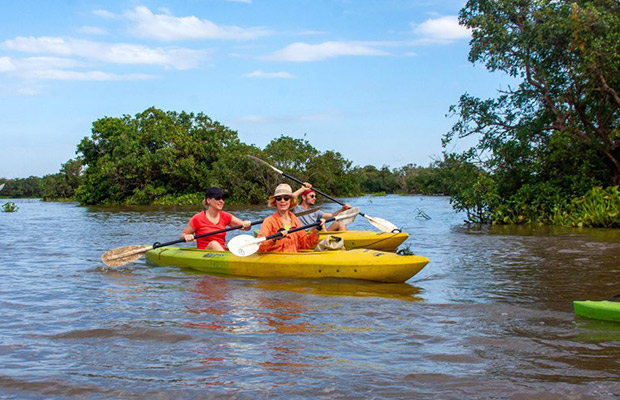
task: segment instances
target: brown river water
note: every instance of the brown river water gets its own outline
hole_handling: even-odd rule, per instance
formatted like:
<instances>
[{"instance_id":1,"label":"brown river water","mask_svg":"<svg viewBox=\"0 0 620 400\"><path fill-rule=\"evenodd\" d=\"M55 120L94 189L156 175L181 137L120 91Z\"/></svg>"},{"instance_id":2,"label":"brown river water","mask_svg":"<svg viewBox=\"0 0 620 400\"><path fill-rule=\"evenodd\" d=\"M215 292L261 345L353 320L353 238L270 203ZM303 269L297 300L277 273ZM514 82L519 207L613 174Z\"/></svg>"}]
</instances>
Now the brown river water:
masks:
<instances>
[{"instance_id":1,"label":"brown river water","mask_svg":"<svg viewBox=\"0 0 620 400\"><path fill-rule=\"evenodd\" d=\"M389 196L344 199L369 215L388 219L411 235L406 243L415 252L431 259L424 270L403 285L331 280L268 280L204 275L174 267L152 267L141 260L119 268L106 267L99 258L105 251L122 246L175 240L196 209L113 209L81 207L74 203L47 203L36 200L14 200L20 208L16 213L0 213L0 398L5 399L146 399L232 398L393 399L620 399L620 324L575 317L571 301L579 299L605 299L620 292L620 230L513 227L466 228L444 197ZM230 208L237 215L254 221L272 213L267 208ZM374 229L362 218L358 217L351 229ZM325 210L336 210L335 204L324 204Z\"/></svg>"}]
</instances>

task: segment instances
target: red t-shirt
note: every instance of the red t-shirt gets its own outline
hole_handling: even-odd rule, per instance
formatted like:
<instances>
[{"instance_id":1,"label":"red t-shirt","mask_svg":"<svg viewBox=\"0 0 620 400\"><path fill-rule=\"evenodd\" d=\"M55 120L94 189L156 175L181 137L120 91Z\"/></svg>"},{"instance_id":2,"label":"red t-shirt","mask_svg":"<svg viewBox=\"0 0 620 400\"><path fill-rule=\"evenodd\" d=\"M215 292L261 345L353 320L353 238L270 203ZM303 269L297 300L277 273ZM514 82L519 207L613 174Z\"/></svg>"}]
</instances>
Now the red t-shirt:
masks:
<instances>
[{"instance_id":1,"label":"red t-shirt","mask_svg":"<svg viewBox=\"0 0 620 400\"><path fill-rule=\"evenodd\" d=\"M233 216L227 212L219 211L219 220L216 225L210 221L206 216L205 212L201 212L194 215L189 221L195 232L194 233L195 236L219 230L225 229L229 224ZM222 231L222 233L211 235L201 238L196 239L198 249L205 249L209 242L214 240L221 244L223 248L226 248L225 243L226 233Z\"/></svg>"}]
</instances>

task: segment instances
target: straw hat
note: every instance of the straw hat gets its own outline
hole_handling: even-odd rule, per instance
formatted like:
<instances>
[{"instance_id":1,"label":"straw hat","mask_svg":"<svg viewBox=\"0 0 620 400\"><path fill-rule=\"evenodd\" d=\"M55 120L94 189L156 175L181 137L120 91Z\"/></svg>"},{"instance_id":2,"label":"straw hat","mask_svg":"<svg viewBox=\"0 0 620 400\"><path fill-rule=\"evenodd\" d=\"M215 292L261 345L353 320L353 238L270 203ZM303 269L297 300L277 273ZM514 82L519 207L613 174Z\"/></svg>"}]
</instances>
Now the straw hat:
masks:
<instances>
[{"instance_id":1,"label":"straw hat","mask_svg":"<svg viewBox=\"0 0 620 400\"><path fill-rule=\"evenodd\" d=\"M293 193L291 186L285 183L278 185L275 190L274 194L269 197L268 205L274 208L276 204L275 197L278 196L289 196L291 197L289 210L296 206L297 202L296 203L296 198Z\"/></svg>"}]
</instances>

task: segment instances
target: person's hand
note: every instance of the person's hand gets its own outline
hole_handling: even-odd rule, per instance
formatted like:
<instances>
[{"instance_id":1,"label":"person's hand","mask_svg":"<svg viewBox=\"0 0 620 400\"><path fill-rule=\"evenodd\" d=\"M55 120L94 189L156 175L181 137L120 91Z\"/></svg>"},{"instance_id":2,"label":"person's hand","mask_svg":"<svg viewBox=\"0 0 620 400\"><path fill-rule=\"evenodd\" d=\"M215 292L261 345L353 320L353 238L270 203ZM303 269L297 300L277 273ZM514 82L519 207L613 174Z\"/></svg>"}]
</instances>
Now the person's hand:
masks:
<instances>
[{"instance_id":1,"label":"person's hand","mask_svg":"<svg viewBox=\"0 0 620 400\"><path fill-rule=\"evenodd\" d=\"M289 231L287 230L284 230L280 231L280 232L282 236L282 238L284 238L288 235Z\"/></svg>"},{"instance_id":2,"label":"person's hand","mask_svg":"<svg viewBox=\"0 0 620 400\"><path fill-rule=\"evenodd\" d=\"M195 240L195 238L193 234L187 234L183 236L183 237L186 242L190 242L194 240Z\"/></svg>"},{"instance_id":3,"label":"person's hand","mask_svg":"<svg viewBox=\"0 0 620 400\"><path fill-rule=\"evenodd\" d=\"M251 221L247 220L243 220L245 221L242 221L242 230L246 231L250 230L251 226Z\"/></svg>"},{"instance_id":4,"label":"person's hand","mask_svg":"<svg viewBox=\"0 0 620 400\"><path fill-rule=\"evenodd\" d=\"M351 208L351 206L347 203L346 203L342 206L341 210L344 211L345 211Z\"/></svg>"},{"instance_id":5,"label":"person's hand","mask_svg":"<svg viewBox=\"0 0 620 400\"><path fill-rule=\"evenodd\" d=\"M312 185L310 183L306 182L304 182L303 185L307 190L312 188Z\"/></svg>"},{"instance_id":6,"label":"person's hand","mask_svg":"<svg viewBox=\"0 0 620 400\"><path fill-rule=\"evenodd\" d=\"M327 221L323 218L321 218L320 221L320 229L321 231L325 231L327 230L326 227L325 222Z\"/></svg>"}]
</instances>

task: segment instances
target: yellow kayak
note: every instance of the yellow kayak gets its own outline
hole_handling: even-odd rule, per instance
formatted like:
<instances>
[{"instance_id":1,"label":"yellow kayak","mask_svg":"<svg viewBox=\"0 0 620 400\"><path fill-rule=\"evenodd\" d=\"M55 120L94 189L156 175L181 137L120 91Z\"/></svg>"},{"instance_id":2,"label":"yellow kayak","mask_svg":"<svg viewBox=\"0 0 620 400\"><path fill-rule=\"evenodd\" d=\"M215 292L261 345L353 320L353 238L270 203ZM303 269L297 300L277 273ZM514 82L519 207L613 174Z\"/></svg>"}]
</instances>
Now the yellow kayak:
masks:
<instances>
[{"instance_id":1,"label":"yellow kayak","mask_svg":"<svg viewBox=\"0 0 620 400\"><path fill-rule=\"evenodd\" d=\"M211 274L269 278L343 278L385 282L405 282L417 273L430 261L426 257L414 255L400 255L395 253L366 249L357 249L346 251L306 251L299 253L256 253L246 257L238 257L227 251L202 250L193 248L161 247L146 252L146 262L160 266L174 266L183 267Z\"/></svg>"},{"instance_id":2,"label":"yellow kayak","mask_svg":"<svg viewBox=\"0 0 620 400\"><path fill-rule=\"evenodd\" d=\"M341 231L337 232L320 232L320 239L324 238L328 235L340 237L344 240L344 247L348 250L360 248L367 249L373 249L387 251L396 251L397 247L405 241L409 236L406 232L387 233L376 231Z\"/></svg>"}]
</instances>

